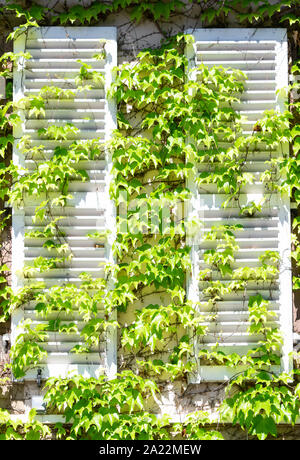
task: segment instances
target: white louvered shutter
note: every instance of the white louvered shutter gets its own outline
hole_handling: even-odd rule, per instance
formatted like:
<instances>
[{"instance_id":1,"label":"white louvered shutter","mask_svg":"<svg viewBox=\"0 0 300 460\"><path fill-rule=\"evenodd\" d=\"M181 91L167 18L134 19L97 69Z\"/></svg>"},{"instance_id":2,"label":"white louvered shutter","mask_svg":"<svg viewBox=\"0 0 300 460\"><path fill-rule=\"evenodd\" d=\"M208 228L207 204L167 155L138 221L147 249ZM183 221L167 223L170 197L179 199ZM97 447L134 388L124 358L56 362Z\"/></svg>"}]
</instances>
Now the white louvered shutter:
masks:
<instances>
[{"instance_id":1,"label":"white louvered shutter","mask_svg":"<svg viewBox=\"0 0 300 460\"><path fill-rule=\"evenodd\" d=\"M21 113L23 124L15 128L14 163L22 165L30 169L35 168L35 160L24 160L17 147L18 139L27 134L31 135L33 145L45 145L45 156L53 156L53 148L58 145L68 147L74 140L99 139L108 140L116 126L116 106L107 96L107 90L110 86L113 76L112 69L117 63L116 27L47 27L36 29L29 29L28 33L21 35L15 42L15 52L30 52L31 58L17 68L14 73L14 100L17 101L25 96L37 95L40 89L47 86L69 89L76 88L75 78L82 64L78 60L91 65L93 70L103 72L105 84L100 87L77 93L74 98L62 99L46 98L45 117L29 117L28 112ZM80 285L79 274L85 272L96 278L105 276L103 269L99 264L106 261L113 262L111 246L115 225L115 209L109 198L109 189L111 162L107 153L103 158L78 164L78 169L85 169L90 177L87 182L75 181L70 183L69 190L73 197L64 208L53 209L53 214L65 216L60 224L74 256L68 265L37 274L35 279L45 282L46 288L70 284ZM110 377L114 377L116 370L116 337L115 332L110 331L101 338L99 347L86 354L69 353L73 346L84 341L78 334L49 333L49 342L40 344L48 351L48 356L38 367L42 369L42 378L53 376L65 376L69 370L88 376L94 376L104 372ZM32 280L24 279L20 274L24 264L29 264L38 256L49 257L53 254L41 246L46 240L39 238L24 238L26 231L42 229L41 224L32 220L35 208L43 198L26 198L24 210L13 208L12 267L12 285L16 290ZM59 126L71 123L79 128L79 132L66 141L60 142L39 138L38 129L54 125ZM16 338L18 331L17 327L22 319L30 318L34 321L41 322L41 317L35 314L35 305L30 302L14 312L12 320L12 344ZM87 233L102 232L111 229L112 235L108 242L101 244L87 236ZM60 319L77 322L79 331L83 326L75 310L73 317L60 315ZM37 368L28 371L25 378L29 379L36 378ZM103 45L105 52L103 59L96 59L94 55L103 51ZM99 316L104 315L99 305ZM39 158L38 162L42 163L46 161Z\"/></svg>"},{"instance_id":2,"label":"white louvered shutter","mask_svg":"<svg viewBox=\"0 0 300 460\"><path fill-rule=\"evenodd\" d=\"M193 213L198 215L204 224L204 232L210 231L211 226L241 224L244 229L235 234L239 248L233 268L259 266L258 258L266 250L278 251L281 258L280 272L279 277L271 288L252 280L247 283L247 292L239 291L223 297L215 306L216 317L210 322L207 334L196 343L196 349L210 349L218 343L220 350L242 354L255 346L262 337L247 334L249 324L248 305L249 296L259 294L271 302L271 309L278 313L277 319L271 319L275 326L279 326L283 335L283 342L280 368L274 366L275 371L291 369L291 359L288 354L292 351L292 293L290 256L290 210L288 197L272 193L271 201L263 207L262 212L250 218L241 217L238 208L231 205L225 209L220 206L227 196L219 194L214 184L201 184L201 193L194 184L190 184L193 194ZM251 134L256 121L262 116L264 110L273 109L284 110L284 101L276 91L288 85L287 47L286 29L202 29L186 31L194 36L196 42L187 51L191 67L201 65L230 67L242 70L246 74L247 80L241 102L234 107L249 120L243 124L244 132ZM208 283L198 281L199 270L207 268L203 259L204 251L215 247L215 242L207 241L201 243L199 249L192 241L192 274L188 282L188 294L190 299L200 302L200 312L209 313L202 290ZM258 146L258 152L247 156L246 170L255 174L258 180L241 192L240 203L244 204L254 201L258 203L264 194L264 186L259 181L259 174L269 166L264 162L270 158L270 153L262 146ZM218 365L202 365L200 358L193 381L215 381L229 379L240 370ZM213 279L221 279L216 271ZM200 164L199 173L206 165Z\"/></svg>"}]
</instances>

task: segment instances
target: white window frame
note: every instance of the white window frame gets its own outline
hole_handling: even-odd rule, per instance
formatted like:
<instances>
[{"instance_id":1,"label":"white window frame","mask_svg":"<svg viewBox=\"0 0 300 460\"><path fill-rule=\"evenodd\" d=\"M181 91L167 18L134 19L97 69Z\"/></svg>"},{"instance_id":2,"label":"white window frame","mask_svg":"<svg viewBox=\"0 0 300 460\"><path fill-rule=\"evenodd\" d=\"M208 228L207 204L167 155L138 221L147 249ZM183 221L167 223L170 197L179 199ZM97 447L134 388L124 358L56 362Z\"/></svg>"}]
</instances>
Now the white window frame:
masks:
<instances>
[{"instance_id":1,"label":"white window frame","mask_svg":"<svg viewBox=\"0 0 300 460\"><path fill-rule=\"evenodd\" d=\"M285 193L278 197L279 216L278 250L280 257L280 269L279 282L280 324L283 337L281 366L274 366L272 370L276 373L292 371L293 365L292 353L293 349L292 289L291 262L291 231L290 200L288 194ZM186 55L189 61L189 69L195 68L196 46L197 41L215 42L222 41L248 41L255 35L255 40L267 40L276 41L276 62L276 109L284 112L287 98L281 90L288 88L288 55L287 32L284 28L253 29L249 28L231 28L205 29L189 29L184 32L193 36L196 42L186 47ZM202 366L198 358L199 342L195 339L194 346L196 361L196 369L190 378L190 383L198 383L204 381L227 381L239 372L245 370L246 366L240 366L236 368L232 368L225 366ZM187 278L187 298L196 303L199 299L199 291L197 279L199 270L198 261L198 256L193 238L186 242L191 246L191 259L192 269ZM190 177L187 184L191 192L190 213L197 214L199 209L200 195L197 188ZM286 143L283 154L288 155L289 149Z\"/></svg>"},{"instance_id":2,"label":"white window frame","mask_svg":"<svg viewBox=\"0 0 300 460\"><path fill-rule=\"evenodd\" d=\"M115 101L107 96L107 91L114 79L114 73L113 69L117 64L117 27L56 27L29 28L29 33L36 33L42 38L51 36L57 39L65 37L72 34L76 35L76 39L92 39L105 40L106 61L105 66L105 87L106 99L105 104L106 108L105 115L105 142L110 139L113 131L117 128L117 110ZM25 210L13 205L12 212L12 288L15 292L24 286L22 272L24 265L24 246ZM37 376L37 369L42 368L42 379L54 376L66 376L69 371L74 371L87 377L98 376L99 365L87 364L69 364L65 370L65 364L40 364L27 371L25 377L19 380L35 380ZM106 198L106 227L111 230L106 247L106 258L109 263L115 263L112 248L116 233L116 208L110 197L109 190L111 179L112 159L110 153L106 151L106 181L104 194ZM106 333L105 374L110 380L116 376L117 368L117 334L116 327L109 327ZM24 61L22 57L13 71L13 83L14 103L24 97L24 84L23 77ZM13 149L13 163L21 167L25 166L24 158L17 147L18 141L22 136L25 128L25 116L22 110L18 111L23 122L14 127L13 134L15 139ZM22 329L18 327L24 319L24 308L20 307L12 312L11 325L11 343L14 344ZM19 35L14 42L14 53L25 52L27 32ZM85 202L80 201L80 207L92 207L94 200L87 192ZM117 320L117 313L115 310L111 316L111 320Z\"/></svg>"}]
</instances>

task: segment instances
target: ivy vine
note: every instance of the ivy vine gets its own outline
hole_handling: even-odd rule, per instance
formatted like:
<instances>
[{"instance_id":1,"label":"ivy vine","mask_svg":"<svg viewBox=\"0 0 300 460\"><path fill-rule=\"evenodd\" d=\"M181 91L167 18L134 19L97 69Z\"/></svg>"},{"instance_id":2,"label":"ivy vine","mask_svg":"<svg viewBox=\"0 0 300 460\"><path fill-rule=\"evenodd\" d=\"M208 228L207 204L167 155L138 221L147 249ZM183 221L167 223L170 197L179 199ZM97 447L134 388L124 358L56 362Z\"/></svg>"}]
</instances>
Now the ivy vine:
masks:
<instances>
[{"instance_id":1,"label":"ivy vine","mask_svg":"<svg viewBox=\"0 0 300 460\"><path fill-rule=\"evenodd\" d=\"M195 358L209 364L221 364L234 368L241 364L246 368L229 382L218 416L225 424L228 420L260 439L277 435L277 425L284 421L293 425L299 415L300 386L297 365L291 374L275 375L272 369L279 361L281 332L269 324L276 314L270 310L268 301L259 294L248 298L249 333L264 337L259 344L244 355L202 348L196 357L193 344L206 336L209 322L214 320L214 304L228 293L246 289L249 282L265 283L270 289L279 272L279 257L276 251L265 251L260 257L260 267L234 268L238 246L236 235L243 229L239 226L214 226L205 236L205 241L215 241L214 249L205 250L200 280L208 314L195 314L195 306L185 291L186 277L190 270L190 248L185 237L190 228L198 229L199 221L183 221L182 209L191 196L187 181L192 176L200 188L210 184L226 196L224 208L237 201L240 214L251 218L261 211L263 203L251 203L244 207L239 201L241 190L256 178L244 168L249 150L255 151L258 141L277 149L288 141L291 146L290 156L271 156L260 178L269 194L285 191L299 205L299 101L291 96L285 112L268 111L255 126L251 135L243 135L240 116L231 106L241 98L245 77L242 72L216 67L208 68L202 65L198 68L199 80L190 79L185 49L194 38L180 33L170 38L165 24L176 14L189 14L189 8L199 8L199 18L207 24L223 25L232 13L242 25L281 24L293 32L299 23L297 2L256 2L249 12L247 1L225 0L218 10L213 2L191 1L187 3L177 0L171 2L116 0L112 2L93 2L90 6L76 5L66 11L57 13L35 4L24 10L19 4L7 3L1 10L8 21L12 12L22 24L8 36L12 39L29 28L51 23L65 25L92 24L124 9L136 23L146 19L153 21L165 39L160 48L140 51L134 63L125 63L117 68L117 77L110 90L118 105L118 129L105 148L110 150L113 161L111 196L118 210L116 239L113 248L118 263L106 266L106 275L99 279L82 272L80 285L55 286L46 291L41 283L31 283L15 293L6 282L9 267L1 265L1 321L7 321L13 311L28 302L35 302L35 311L46 321L38 325L27 319L11 351L11 368L16 378L24 376L28 368L36 366L46 355L44 344L49 332L79 333L76 323L60 319L77 311L85 325L80 332L84 343L71 351L77 353L89 351L99 344L99 338L108 328L120 326L119 373L114 380L70 376L64 379L54 378L47 380L45 401L49 412L66 414L66 425L57 424L52 432L34 419L34 412L27 424L13 421L5 410L0 413L1 437L5 439L37 439L52 436L61 439L167 439L178 434L185 439L222 439L221 433L210 427L214 421L203 410L190 414L184 423L172 425L168 415L157 417L150 407L158 403L161 385L167 382L186 381L195 368ZM62 266L72 260L73 254L66 240L61 217L53 215L53 208L64 208L71 195L69 188L73 180L88 181L87 172L80 166L81 162L103 158L104 152L100 139L73 142L67 149L60 143L78 130L71 123L40 129L41 146L33 147L28 136L18 142L23 155L35 163L34 170L21 170L7 159L13 143L12 127L20 121L17 111L21 109L36 117L44 117L46 97L74 98L78 92L102 85L101 75L82 62L74 91L45 86L38 95L13 103L8 85L8 101L0 107L1 199L22 207L25 197L44 196L35 210L35 219L42 227L26 236L41 239L43 246L53 257L38 256L31 265L24 267L24 276L29 277ZM28 59L28 55L7 52L0 58L1 76L10 79L13 65L21 58ZM297 216L293 223L295 232L293 257L298 265L300 252L297 234L300 221ZM42 144L44 138L57 142L53 157L46 158ZM4 207L1 211L0 231L3 236L10 220ZM102 245L107 234L90 234L92 238ZM229 149L219 149L219 143L225 139L232 144ZM104 301L104 316L99 318L97 306ZM297 93L297 82L290 87L290 95ZM294 63L292 73L299 75L299 64ZM108 291L109 279L114 278L114 289ZM118 310L118 322L112 319L114 310ZM294 288L299 289L299 278L295 277ZM198 174L198 165L208 165ZM214 271L223 279L214 280Z\"/></svg>"}]
</instances>

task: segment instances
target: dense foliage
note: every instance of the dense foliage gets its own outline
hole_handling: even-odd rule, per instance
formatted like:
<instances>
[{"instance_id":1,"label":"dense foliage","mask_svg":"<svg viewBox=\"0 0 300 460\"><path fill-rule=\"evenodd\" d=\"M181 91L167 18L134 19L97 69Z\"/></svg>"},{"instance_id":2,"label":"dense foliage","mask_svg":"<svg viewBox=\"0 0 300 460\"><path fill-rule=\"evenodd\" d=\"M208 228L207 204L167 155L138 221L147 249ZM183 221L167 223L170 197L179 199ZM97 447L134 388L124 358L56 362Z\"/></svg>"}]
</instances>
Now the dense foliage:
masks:
<instances>
[{"instance_id":1,"label":"dense foliage","mask_svg":"<svg viewBox=\"0 0 300 460\"><path fill-rule=\"evenodd\" d=\"M13 311L28 301L36 302L36 311L44 318L62 312L68 314L75 307L86 325L80 332L86 344L73 350L78 353L88 350L99 341L99 336L109 328L122 326L119 352L120 366L118 375L112 380L71 376L65 379L49 379L46 383L46 401L49 413L65 413L68 426L57 424L50 436L65 439L167 439L178 434L186 439L221 439L222 435L210 427L214 420L202 411L193 412L184 423L171 426L169 416L157 417L151 409L159 403L160 387L167 382L186 380L195 369L196 358L234 368L242 363L246 370L235 376L226 387L227 394L219 410L220 421L231 420L260 439L277 435L276 425L281 422L294 424L299 414L300 385L297 379L297 369L290 375L272 373L272 365L277 364L281 340L280 330L269 327L268 301L260 295L249 297L249 334L261 334L264 338L259 345L243 356L202 349L196 357L193 344L197 338L206 334L207 327L203 317L196 315L194 303L187 299L186 278L190 270L190 250L186 235L200 226L197 220L182 221L180 211L190 197L189 183L215 184L218 191L226 195L225 207L238 197L243 186L253 183L253 175L245 169L246 152L261 142L278 149L289 142L291 146L290 157L281 156L270 159L269 168L260 175L271 192L284 191L298 204L300 199L298 155L299 147L299 103L291 99L284 113L266 112L251 135L243 136L240 116L231 106L242 97L245 78L242 72L216 67L208 68L202 65L198 69L199 80L192 79L185 51L192 43L193 37L181 34L171 37L164 31L165 22L175 14L187 14L190 7L199 6L201 19L209 24L223 25L231 14L243 25L281 24L293 30L297 27L297 2L253 2L254 6L249 12L247 1L224 1L221 8L215 10L213 2L149 2L115 0L111 2L94 2L88 7L76 4L67 11L56 14L36 4L25 10L15 3L3 6L3 14L13 12L21 21L20 27L10 34L10 39L30 27L48 24L51 15L51 24L92 24L125 8L132 21L141 22L145 17L155 22L165 37L161 48L141 51L134 62L121 65L110 91L118 105L118 129L106 147L113 159L111 197L119 210L114 250L118 263L106 267L107 277L95 279L83 273L81 285L54 286L46 292L38 282L15 292L5 283L8 267L2 266L2 321L7 320ZM45 196L45 200L35 209L35 218L44 228L30 237L46 239L44 247L57 253L53 258L37 257L33 265L24 267L24 276L46 271L72 259L72 254L64 238L60 220L52 216L53 207L64 207L70 196L69 185L73 179L85 181L88 177L80 162L104 157L101 140L76 141L66 150L59 143L77 130L71 123L40 130L41 139L57 140L56 152L50 160L46 159L33 170L22 170L5 159L14 141L11 129L19 120L18 109L28 110L31 116L43 117L47 97L55 92L57 98L72 98L79 91L101 83L101 76L82 63L74 91L45 87L36 95L13 104L8 93L8 101L1 106L1 198L21 207L25 196ZM227 293L246 287L249 280L263 280L270 283L278 275L279 253L267 251L261 256L259 268L232 269L238 247L234 234L240 229L228 226L213 227L205 237L218 242L215 249L205 251L205 262L211 267L200 273L208 303L212 304ZM11 351L13 375L18 378L24 376L27 369L38 364L46 354L43 345L49 331L78 332L76 324L50 319L45 326L37 325L27 319L22 325L23 329ZM25 424L11 421L8 413L1 411L2 438L36 439L50 435L50 431L32 418ZM10 79L12 66L20 58L30 58L8 52L1 57L2 75ZM25 157L42 155L42 146L32 147L29 138L23 136L18 145ZM240 207L241 215L253 216L260 212L262 204L251 203ZM227 276L232 282L224 283L212 279L213 269ZM8 214L3 209L1 216L1 231L8 226ZM97 318L97 305L104 302L105 318ZM210 162L210 168L199 175L196 165ZM229 149L218 148L221 139L232 142ZM294 260L299 263L299 247L295 236ZM114 289L108 291L108 279L114 279ZM293 226L296 233L300 222L296 217ZM165 211L167 205L170 213L166 226ZM297 75L300 70L296 62L292 70ZM112 319L117 308L119 323ZM108 235L89 235L103 240ZM121 211L124 206L130 211L124 216ZM299 279L295 279L295 289L299 288ZM297 95L297 84L292 89ZM280 183L277 175L285 178Z\"/></svg>"}]
</instances>

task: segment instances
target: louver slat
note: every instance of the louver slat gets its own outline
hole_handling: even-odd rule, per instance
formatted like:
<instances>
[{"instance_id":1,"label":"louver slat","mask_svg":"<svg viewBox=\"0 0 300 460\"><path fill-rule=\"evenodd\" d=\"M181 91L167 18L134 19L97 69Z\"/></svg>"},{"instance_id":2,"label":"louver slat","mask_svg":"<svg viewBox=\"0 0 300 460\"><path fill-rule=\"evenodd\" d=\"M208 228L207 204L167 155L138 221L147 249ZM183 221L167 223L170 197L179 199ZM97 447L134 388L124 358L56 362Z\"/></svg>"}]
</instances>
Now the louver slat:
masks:
<instances>
[{"instance_id":1,"label":"louver slat","mask_svg":"<svg viewBox=\"0 0 300 460\"><path fill-rule=\"evenodd\" d=\"M238 209L233 205L224 209L221 203L226 199L226 195L219 193L215 184L205 184L198 187L190 183L193 194L193 213L197 212L204 225L199 245L192 241L192 274L188 282L188 294L190 299L200 303L199 309L208 327L207 334L202 338L197 340L196 349L211 349L219 343L219 349L225 352L245 353L263 338L256 335L250 335L247 331L249 324L248 301L250 296L260 294L270 302L269 310L278 313L277 318L271 317L269 327L280 327L284 340L281 352L281 367L274 366L274 371L289 371L292 364L288 355L292 350L292 335L291 276L289 256L290 250L290 230L289 199L273 192L270 196L266 187L260 180L260 174L269 167L265 162L279 153L267 149L264 145L258 144L255 152L249 151L244 170L253 173L255 178L254 182L243 188L239 200L240 204L246 204L251 201L259 202L262 197L267 196L266 203L261 212L251 218L241 216ZM194 35L195 45L186 51L192 68L199 65L231 67L242 70L246 75L245 91L239 104L234 104L234 108L247 118L242 127L245 134L251 134L256 122L262 115L265 110L272 109L283 110L283 102L275 91L287 85L288 79L286 30L282 29L203 29L187 32ZM210 267L204 260L204 254L207 249L215 249L217 242L202 239L213 226L242 224L243 229L234 233L239 247L235 254L235 262L231 268L259 267L259 257L267 250L278 251L281 258L279 277L272 282L251 280L247 282L247 289L224 294L218 302L211 307L202 291L209 285L205 280L199 282L198 277L199 271ZM197 371L192 380L193 382L226 380L244 368L232 369L224 366L202 365L200 359L197 364ZM221 281L226 285L231 279L229 275L221 276L217 270L213 270L212 279ZM201 163L198 168L199 173L209 170L211 166ZM229 143L223 142L222 148L230 147ZM210 314L212 319L206 322Z\"/></svg>"},{"instance_id":2,"label":"louver slat","mask_svg":"<svg viewBox=\"0 0 300 460\"><path fill-rule=\"evenodd\" d=\"M24 111L21 115L24 123L15 129L15 137L19 138L25 135L31 136L33 146L44 145L43 151L33 156L27 155L25 160L15 144L14 151L14 162L34 171L37 167L47 164L47 159L51 158L57 145L67 148L75 141L99 139L103 142L109 139L116 124L115 104L105 96L112 79L112 68L117 64L116 29L99 27L77 28L50 27L30 30L27 36L20 36L15 43L15 51L26 51L32 56L14 73L14 100L17 101L25 96L36 96L43 87L53 87L73 90L77 88L75 79L83 62L91 66L91 71L99 71L104 78L104 84L98 83L96 87L80 91L63 98L56 97L50 92L45 97L45 115L37 117ZM114 229L114 209L109 197L109 177L111 165L108 155L103 154L102 158L79 162L76 168L86 170L89 179L83 182L74 177L69 187L72 197L64 208L55 208L51 210L53 217L60 217L60 229L64 234L64 241L69 245L73 258L56 267L44 272L37 272L24 279L20 273L24 265L31 266L36 258L41 256L46 258L57 257L56 252L42 246L48 239L33 236L29 232L43 230L41 223L33 220L35 208L45 197L25 197L25 210L13 209L13 288L17 290L24 285L37 281L43 281L46 290L54 286L72 285L79 286L81 282L80 275L83 272L90 274L95 278L104 277L103 263L113 261L110 238L109 242L100 237L96 239L87 235ZM85 325L75 306L71 315L60 311L59 316L62 325L72 322L77 326L78 333L63 333L49 332L47 343L40 344L47 350L48 356L38 365L42 370L42 377L65 375L72 370L88 376L93 376L103 372L112 377L116 371L116 340L115 333L111 331L101 336L99 346L91 348L89 353L76 354L71 352L73 347L84 342L80 332ZM46 319L36 314L34 302L30 302L13 314L12 341L16 339L18 332L17 325L24 319L30 318L35 326L57 318L53 312ZM70 134L66 140L55 141L44 138L38 130L52 125L63 126L67 123L72 124L79 131ZM27 371L26 379L36 378L36 369ZM99 305L98 317L103 318L103 307Z\"/></svg>"}]
</instances>

